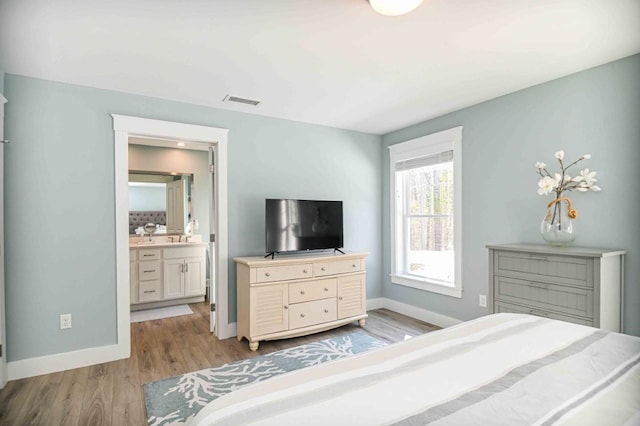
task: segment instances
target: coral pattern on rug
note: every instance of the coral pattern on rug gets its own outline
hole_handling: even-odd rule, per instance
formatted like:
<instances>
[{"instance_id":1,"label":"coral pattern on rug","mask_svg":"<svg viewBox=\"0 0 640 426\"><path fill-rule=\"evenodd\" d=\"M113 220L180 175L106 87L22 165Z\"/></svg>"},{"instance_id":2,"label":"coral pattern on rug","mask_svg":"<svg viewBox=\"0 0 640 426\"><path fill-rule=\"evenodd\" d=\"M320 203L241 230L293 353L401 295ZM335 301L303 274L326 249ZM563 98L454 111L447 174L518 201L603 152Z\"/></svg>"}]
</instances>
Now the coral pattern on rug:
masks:
<instances>
[{"instance_id":1,"label":"coral pattern on rug","mask_svg":"<svg viewBox=\"0 0 640 426\"><path fill-rule=\"evenodd\" d=\"M251 383L256 383L287 372L347 357L387 345L362 331L358 331L347 335L323 340L224 365L219 367L202 370L150 383L144 385L145 401L149 425L155 426L176 425L184 424L193 417L209 402L227 393Z\"/></svg>"}]
</instances>

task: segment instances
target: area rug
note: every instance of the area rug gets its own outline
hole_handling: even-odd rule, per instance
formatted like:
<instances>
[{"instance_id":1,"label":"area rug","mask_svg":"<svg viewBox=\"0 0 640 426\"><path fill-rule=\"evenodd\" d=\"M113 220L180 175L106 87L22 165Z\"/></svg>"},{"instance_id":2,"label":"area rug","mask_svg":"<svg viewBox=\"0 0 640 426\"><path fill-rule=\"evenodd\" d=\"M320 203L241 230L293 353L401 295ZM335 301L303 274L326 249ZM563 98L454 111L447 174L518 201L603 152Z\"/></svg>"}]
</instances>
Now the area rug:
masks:
<instances>
[{"instance_id":1,"label":"area rug","mask_svg":"<svg viewBox=\"0 0 640 426\"><path fill-rule=\"evenodd\" d=\"M363 331L357 331L349 334L278 351L214 368L205 369L145 384L144 392L148 424L154 426L184 424L193 417L209 402L229 392L252 383L258 382L291 371L347 357L387 345Z\"/></svg>"},{"instance_id":2,"label":"area rug","mask_svg":"<svg viewBox=\"0 0 640 426\"><path fill-rule=\"evenodd\" d=\"M189 306L185 304L173 306L165 307L136 311L132 311L130 315L130 322L133 323L179 316L193 314L193 312Z\"/></svg>"}]
</instances>

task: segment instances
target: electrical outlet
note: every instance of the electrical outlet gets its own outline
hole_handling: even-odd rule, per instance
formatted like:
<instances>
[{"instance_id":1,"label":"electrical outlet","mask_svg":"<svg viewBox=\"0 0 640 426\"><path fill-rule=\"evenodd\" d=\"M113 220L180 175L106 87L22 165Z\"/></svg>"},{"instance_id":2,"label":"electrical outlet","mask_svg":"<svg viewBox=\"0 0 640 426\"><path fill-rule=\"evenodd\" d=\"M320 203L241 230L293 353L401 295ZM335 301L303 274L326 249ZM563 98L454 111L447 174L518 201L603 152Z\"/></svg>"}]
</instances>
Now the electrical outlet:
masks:
<instances>
[{"instance_id":1,"label":"electrical outlet","mask_svg":"<svg viewBox=\"0 0 640 426\"><path fill-rule=\"evenodd\" d=\"M482 307L486 308L487 306L487 296L485 295L479 295L479 306Z\"/></svg>"},{"instance_id":2,"label":"electrical outlet","mask_svg":"<svg viewBox=\"0 0 640 426\"><path fill-rule=\"evenodd\" d=\"M61 314L60 317L60 329L68 329L72 328L72 315L70 314Z\"/></svg>"}]
</instances>

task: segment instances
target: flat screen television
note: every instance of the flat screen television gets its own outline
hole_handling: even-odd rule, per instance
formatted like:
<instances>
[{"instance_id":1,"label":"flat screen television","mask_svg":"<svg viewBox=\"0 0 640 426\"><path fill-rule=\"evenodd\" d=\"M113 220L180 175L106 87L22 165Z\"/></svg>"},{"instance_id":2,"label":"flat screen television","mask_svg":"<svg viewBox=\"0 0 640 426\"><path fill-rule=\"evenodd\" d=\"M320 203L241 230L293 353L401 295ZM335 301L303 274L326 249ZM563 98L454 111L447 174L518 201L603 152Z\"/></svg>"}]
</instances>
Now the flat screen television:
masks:
<instances>
[{"instance_id":1,"label":"flat screen television","mask_svg":"<svg viewBox=\"0 0 640 426\"><path fill-rule=\"evenodd\" d=\"M271 253L324 249L339 249L343 247L343 216L342 201L297 200L285 199L266 199L265 208L266 253Z\"/></svg>"}]
</instances>

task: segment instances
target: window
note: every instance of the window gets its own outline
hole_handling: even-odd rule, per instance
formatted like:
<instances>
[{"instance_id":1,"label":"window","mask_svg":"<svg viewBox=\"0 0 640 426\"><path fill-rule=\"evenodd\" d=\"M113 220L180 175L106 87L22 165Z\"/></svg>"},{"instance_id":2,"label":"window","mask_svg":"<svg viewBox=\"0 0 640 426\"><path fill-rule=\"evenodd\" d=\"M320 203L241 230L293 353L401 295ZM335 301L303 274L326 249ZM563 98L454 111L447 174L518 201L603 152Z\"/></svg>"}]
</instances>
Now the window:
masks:
<instances>
[{"instance_id":1,"label":"window","mask_svg":"<svg viewBox=\"0 0 640 426\"><path fill-rule=\"evenodd\" d=\"M391 278L393 283L435 292L460 298L462 292L461 283L461 145L462 127L459 127L390 146L392 257L392 269Z\"/></svg>"}]
</instances>

